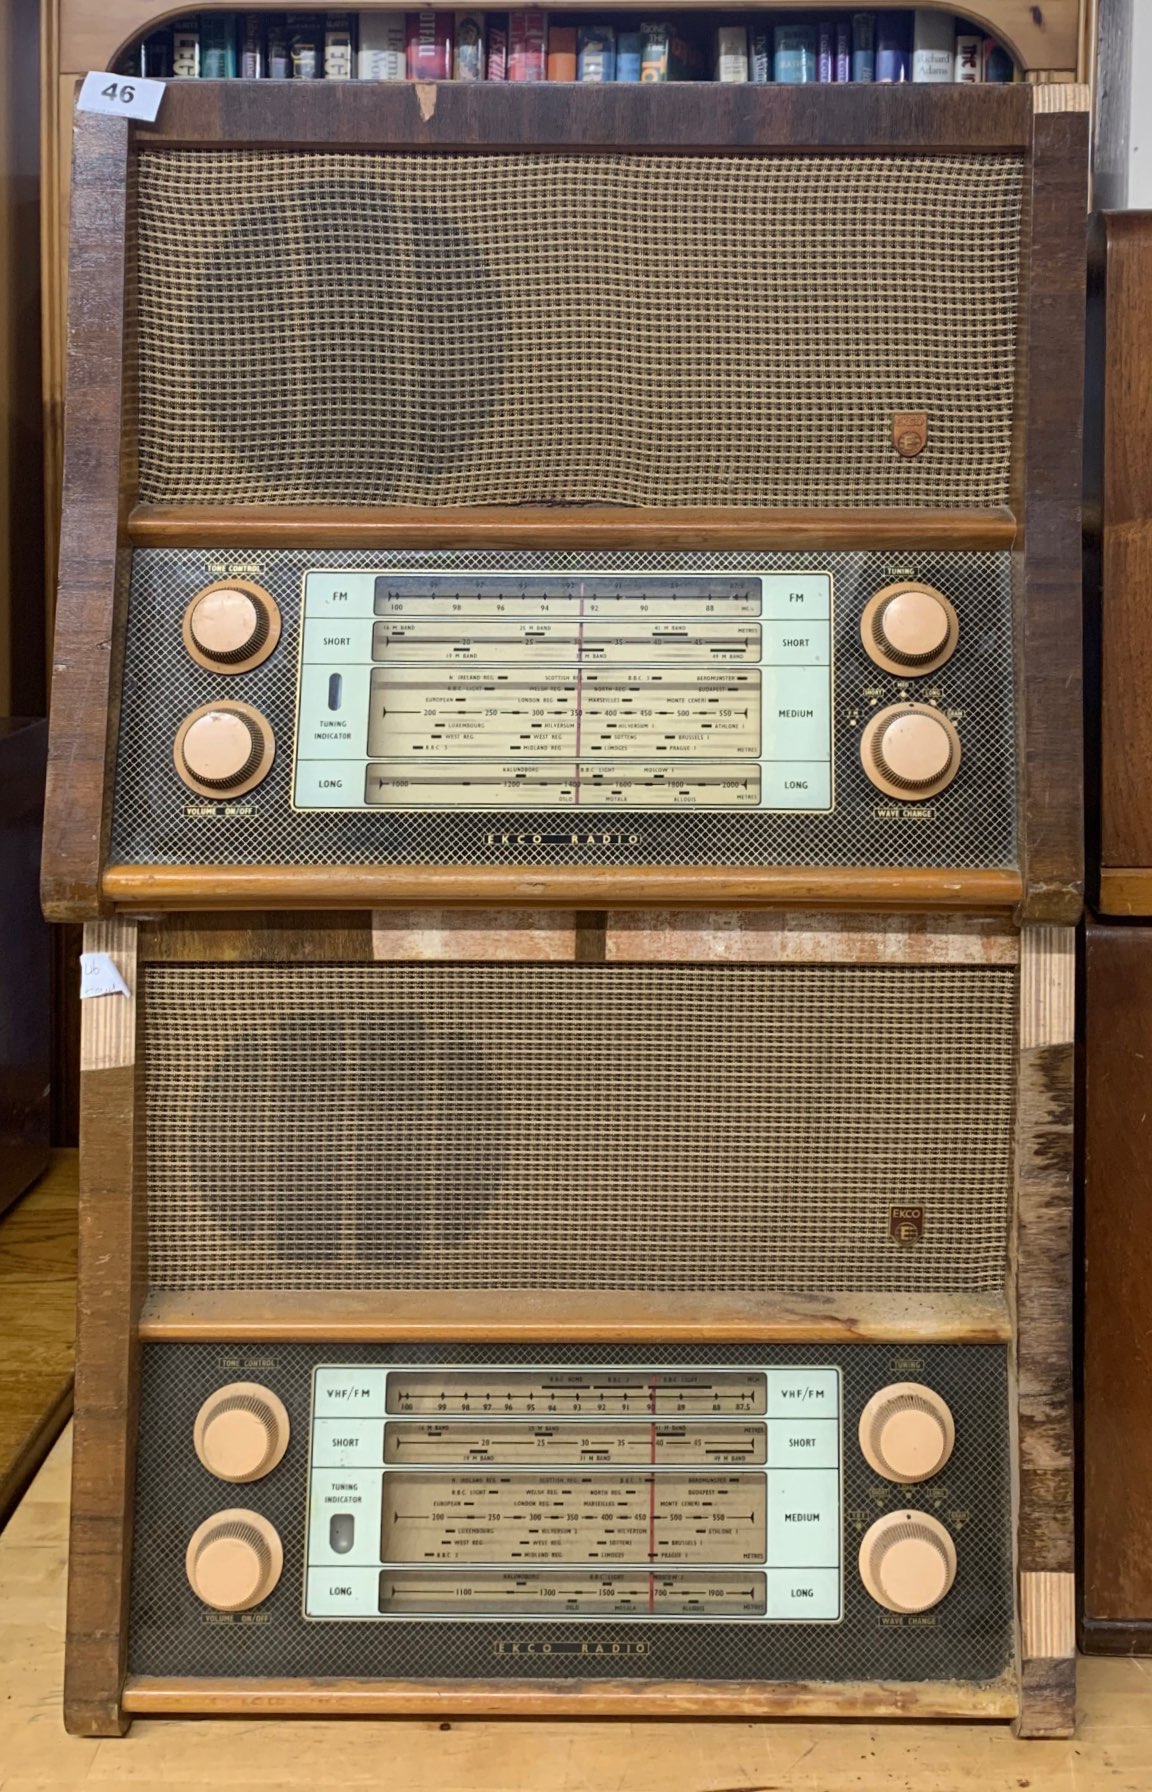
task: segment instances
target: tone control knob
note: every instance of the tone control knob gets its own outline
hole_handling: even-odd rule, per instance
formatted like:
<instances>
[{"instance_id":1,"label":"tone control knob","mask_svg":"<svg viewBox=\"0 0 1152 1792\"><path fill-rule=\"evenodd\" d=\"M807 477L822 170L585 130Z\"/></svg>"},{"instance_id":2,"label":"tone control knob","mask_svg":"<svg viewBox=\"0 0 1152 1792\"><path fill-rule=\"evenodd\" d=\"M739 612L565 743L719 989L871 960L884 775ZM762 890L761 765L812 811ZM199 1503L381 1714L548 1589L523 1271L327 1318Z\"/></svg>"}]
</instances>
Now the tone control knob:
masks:
<instances>
[{"instance_id":1,"label":"tone control knob","mask_svg":"<svg viewBox=\"0 0 1152 1792\"><path fill-rule=\"evenodd\" d=\"M863 645L874 662L889 671L920 676L938 669L953 655L959 636L958 615L949 600L935 587L921 583L904 581L884 587L867 603L860 622Z\"/></svg>"},{"instance_id":2,"label":"tone control knob","mask_svg":"<svg viewBox=\"0 0 1152 1792\"><path fill-rule=\"evenodd\" d=\"M228 1509L211 1516L194 1532L186 1552L186 1575L193 1590L206 1605L221 1611L244 1612L261 1603L276 1587L283 1568L283 1551L278 1531L261 1515L248 1509Z\"/></svg>"},{"instance_id":3,"label":"tone control knob","mask_svg":"<svg viewBox=\"0 0 1152 1792\"><path fill-rule=\"evenodd\" d=\"M281 1461L289 1441L290 1425L285 1406L273 1392L260 1384L237 1382L218 1389L201 1406L194 1421L193 1438L196 1452L203 1466L217 1478L232 1482L251 1482L266 1476Z\"/></svg>"},{"instance_id":4,"label":"tone control knob","mask_svg":"<svg viewBox=\"0 0 1152 1792\"><path fill-rule=\"evenodd\" d=\"M939 1394L920 1383L896 1383L880 1389L867 1403L861 1415L858 1434L861 1451L874 1471L891 1481L905 1484L925 1481L941 1471L952 1454L955 1438L954 1422L949 1406Z\"/></svg>"},{"instance_id":5,"label":"tone control knob","mask_svg":"<svg viewBox=\"0 0 1152 1792\"><path fill-rule=\"evenodd\" d=\"M281 621L278 607L268 591L243 579L213 583L196 594L186 609L183 624L184 643L191 656L208 669L221 672L249 671L267 658L279 640Z\"/></svg>"},{"instance_id":6,"label":"tone control knob","mask_svg":"<svg viewBox=\"0 0 1152 1792\"><path fill-rule=\"evenodd\" d=\"M885 794L913 801L924 800L944 790L954 779L961 759L961 743L953 723L930 704L895 704L877 712L866 725L861 740L862 765L872 783Z\"/></svg>"},{"instance_id":7,"label":"tone control knob","mask_svg":"<svg viewBox=\"0 0 1152 1792\"><path fill-rule=\"evenodd\" d=\"M174 749L175 766L183 781L193 790L206 795L242 794L260 782L270 767L274 752L274 736L264 716L244 703L203 706L187 717L177 736Z\"/></svg>"},{"instance_id":8,"label":"tone control knob","mask_svg":"<svg viewBox=\"0 0 1152 1792\"><path fill-rule=\"evenodd\" d=\"M957 1561L954 1541L943 1525L928 1513L913 1510L888 1513L877 1520L864 1535L859 1551L859 1571L866 1590L876 1602L890 1611L909 1614L926 1611L941 1602L955 1581Z\"/></svg>"}]
</instances>

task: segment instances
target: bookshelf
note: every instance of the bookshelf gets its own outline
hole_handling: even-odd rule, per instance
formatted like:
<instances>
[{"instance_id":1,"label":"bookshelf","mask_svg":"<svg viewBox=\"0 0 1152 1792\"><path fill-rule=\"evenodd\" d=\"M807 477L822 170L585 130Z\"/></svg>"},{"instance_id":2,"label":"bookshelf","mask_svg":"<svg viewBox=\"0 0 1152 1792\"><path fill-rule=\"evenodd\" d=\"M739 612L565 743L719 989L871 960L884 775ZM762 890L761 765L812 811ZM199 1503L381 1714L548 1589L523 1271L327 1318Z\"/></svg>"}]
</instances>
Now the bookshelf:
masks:
<instances>
[{"instance_id":1,"label":"bookshelf","mask_svg":"<svg viewBox=\"0 0 1152 1792\"><path fill-rule=\"evenodd\" d=\"M49 650L55 573L62 445L66 307L66 255L72 112L77 83L90 68L114 68L131 45L165 23L195 10L202 14L245 10L284 13L285 7L265 3L243 8L210 0L196 8L165 5L154 0L42 0L41 245L43 301L43 373ZM1030 0L975 0L963 6L952 0L926 0L929 9L962 17L1000 41L1012 54L1024 79L1039 83L1092 82L1098 0L1046 0L1042 8ZM667 0L661 7L633 9L646 17L673 13L753 18L753 10L701 0ZM625 9L595 0L575 0L557 11L600 18ZM860 0L825 0L803 11L827 16L862 10ZM911 5L887 9L912 12Z\"/></svg>"}]
</instances>

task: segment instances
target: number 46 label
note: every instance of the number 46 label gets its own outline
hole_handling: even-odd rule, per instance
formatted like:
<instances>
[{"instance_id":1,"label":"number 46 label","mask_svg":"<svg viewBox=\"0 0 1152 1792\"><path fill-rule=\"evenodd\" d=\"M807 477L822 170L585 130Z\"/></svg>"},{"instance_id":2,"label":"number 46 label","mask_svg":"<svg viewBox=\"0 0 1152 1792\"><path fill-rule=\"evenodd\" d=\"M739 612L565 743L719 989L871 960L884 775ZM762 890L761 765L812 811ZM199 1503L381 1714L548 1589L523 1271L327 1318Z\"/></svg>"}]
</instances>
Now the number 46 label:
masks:
<instances>
[{"instance_id":1,"label":"number 46 label","mask_svg":"<svg viewBox=\"0 0 1152 1792\"><path fill-rule=\"evenodd\" d=\"M77 110L125 117L150 122L156 119L166 88L166 82L156 79L114 76L104 71L90 71L84 79L77 102Z\"/></svg>"}]
</instances>

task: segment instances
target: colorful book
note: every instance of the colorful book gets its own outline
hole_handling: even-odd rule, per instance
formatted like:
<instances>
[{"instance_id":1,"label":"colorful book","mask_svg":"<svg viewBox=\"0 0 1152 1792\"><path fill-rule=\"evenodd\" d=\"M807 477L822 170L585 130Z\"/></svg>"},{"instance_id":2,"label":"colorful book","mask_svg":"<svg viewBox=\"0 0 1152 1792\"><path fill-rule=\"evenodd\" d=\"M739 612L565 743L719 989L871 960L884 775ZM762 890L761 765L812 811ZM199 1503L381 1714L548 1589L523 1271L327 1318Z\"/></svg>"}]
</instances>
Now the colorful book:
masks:
<instances>
[{"instance_id":1,"label":"colorful book","mask_svg":"<svg viewBox=\"0 0 1152 1792\"><path fill-rule=\"evenodd\" d=\"M835 29L832 19L821 19L817 25L817 44L816 77L819 83L832 83L834 79L835 57Z\"/></svg>"},{"instance_id":2,"label":"colorful book","mask_svg":"<svg viewBox=\"0 0 1152 1792\"><path fill-rule=\"evenodd\" d=\"M956 33L954 21L949 15L919 7L914 13L911 77L915 83L952 83Z\"/></svg>"},{"instance_id":3,"label":"colorful book","mask_svg":"<svg viewBox=\"0 0 1152 1792\"><path fill-rule=\"evenodd\" d=\"M987 83L1012 83L1015 79L1015 65L1010 52L992 38L985 38L982 47L982 78Z\"/></svg>"},{"instance_id":4,"label":"colorful book","mask_svg":"<svg viewBox=\"0 0 1152 1792\"><path fill-rule=\"evenodd\" d=\"M797 84L815 81L817 37L815 26L800 24L788 24L774 26L774 81L783 84Z\"/></svg>"},{"instance_id":5,"label":"colorful book","mask_svg":"<svg viewBox=\"0 0 1152 1792\"><path fill-rule=\"evenodd\" d=\"M509 19L506 13L490 14L486 18L486 78L491 81L506 81L508 76Z\"/></svg>"},{"instance_id":6,"label":"colorful book","mask_svg":"<svg viewBox=\"0 0 1152 1792\"><path fill-rule=\"evenodd\" d=\"M671 29L666 21L642 22L641 29L642 45L640 78L642 83L664 82L669 79Z\"/></svg>"},{"instance_id":7,"label":"colorful book","mask_svg":"<svg viewBox=\"0 0 1152 1792\"><path fill-rule=\"evenodd\" d=\"M533 8L509 14L508 61L508 80L516 82L538 82L546 79L547 14L542 9Z\"/></svg>"},{"instance_id":8,"label":"colorful book","mask_svg":"<svg viewBox=\"0 0 1152 1792\"><path fill-rule=\"evenodd\" d=\"M835 21L835 53L834 78L836 82L850 82L852 78L852 41L851 22L849 18L841 16Z\"/></svg>"},{"instance_id":9,"label":"colorful book","mask_svg":"<svg viewBox=\"0 0 1152 1792\"><path fill-rule=\"evenodd\" d=\"M356 67L355 38L355 22L353 16L347 13L329 13L325 15L323 68L324 78L331 80L350 80L354 78Z\"/></svg>"},{"instance_id":10,"label":"colorful book","mask_svg":"<svg viewBox=\"0 0 1152 1792\"><path fill-rule=\"evenodd\" d=\"M319 15L308 13L288 13L287 18L287 29L292 78L296 80L312 80L322 78L322 27Z\"/></svg>"},{"instance_id":11,"label":"colorful book","mask_svg":"<svg viewBox=\"0 0 1152 1792\"><path fill-rule=\"evenodd\" d=\"M200 73L200 35L198 15L175 19L172 26L172 72L175 79L199 78Z\"/></svg>"},{"instance_id":12,"label":"colorful book","mask_svg":"<svg viewBox=\"0 0 1152 1792\"><path fill-rule=\"evenodd\" d=\"M357 70L359 80L384 81L403 81L407 74L406 20L404 12L366 12L361 13L358 39Z\"/></svg>"},{"instance_id":13,"label":"colorful book","mask_svg":"<svg viewBox=\"0 0 1152 1792\"><path fill-rule=\"evenodd\" d=\"M744 26L720 26L716 35L715 80L724 83L748 83L749 77L748 32Z\"/></svg>"},{"instance_id":14,"label":"colorful book","mask_svg":"<svg viewBox=\"0 0 1152 1792\"><path fill-rule=\"evenodd\" d=\"M466 81L482 81L485 74L485 13L476 11L456 13L454 23L454 49L453 72L455 79Z\"/></svg>"},{"instance_id":15,"label":"colorful book","mask_svg":"<svg viewBox=\"0 0 1152 1792\"><path fill-rule=\"evenodd\" d=\"M876 22L875 13L859 12L852 16L852 69L851 78L853 82L873 82L875 78L875 38Z\"/></svg>"},{"instance_id":16,"label":"colorful book","mask_svg":"<svg viewBox=\"0 0 1152 1792\"><path fill-rule=\"evenodd\" d=\"M578 30L577 67L577 81L598 84L613 82L616 76L616 34L613 24L581 24Z\"/></svg>"},{"instance_id":17,"label":"colorful book","mask_svg":"<svg viewBox=\"0 0 1152 1792\"><path fill-rule=\"evenodd\" d=\"M878 84L890 84L906 82L910 76L910 47L909 16L903 13L887 12L878 15L876 33L875 79Z\"/></svg>"},{"instance_id":18,"label":"colorful book","mask_svg":"<svg viewBox=\"0 0 1152 1792\"><path fill-rule=\"evenodd\" d=\"M971 84L980 83L983 78L983 34L958 30L955 41L953 68L953 82Z\"/></svg>"},{"instance_id":19,"label":"colorful book","mask_svg":"<svg viewBox=\"0 0 1152 1792\"><path fill-rule=\"evenodd\" d=\"M410 80L446 80L451 77L453 58L454 17L452 13L427 10L406 14L407 75Z\"/></svg>"},{"instance_id":20,"label":"colorful book","mask_svg":"<svg viewBox=\"0 0 1152 1792\"><path fill-rule=\"evenodd\" d=\"M236 33L234 16L230 14L207 12L202 15L200 23L200 76L206 79L235 79L237 74Z\"/></svg>"},{"instance_id":21,"label":"colorful book","mask_svg":"<svg viewBox=\"0 0 1152 1792\"><path fill-rule=\"evenodd\" d=\"M548 36L547 59L547 81L552 82L574 83L577 78L577 30L575 26L550 27Z\"/></svg>"},{"instance_id":22,"label":"colorful book","mask_svg":"<svg viewBox=\"0 0 1152 1792\"><path fill-rule=\"evenodd\" d=\"M638 30L618 31L617 42L616 75L617 82L639 83L641 76L642 36Z\"/></svg>"}]
</instances>

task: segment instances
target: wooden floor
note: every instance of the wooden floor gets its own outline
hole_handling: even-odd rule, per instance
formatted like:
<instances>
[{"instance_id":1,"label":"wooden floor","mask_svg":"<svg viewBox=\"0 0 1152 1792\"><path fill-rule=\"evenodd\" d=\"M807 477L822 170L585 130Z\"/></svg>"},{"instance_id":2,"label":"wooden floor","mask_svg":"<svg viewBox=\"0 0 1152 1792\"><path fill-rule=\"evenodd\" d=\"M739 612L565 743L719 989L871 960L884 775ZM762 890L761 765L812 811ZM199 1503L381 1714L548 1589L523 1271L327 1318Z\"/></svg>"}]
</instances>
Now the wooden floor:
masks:
<instances>
[{"instance_id":1,"label":"wooden floor","mask_svg":"<svg viewBox=\"0 0 1152 1792\"><path fill-rule=\"evenodd\" d=\"M77 1153L55 1152L50 1170L0 1221L0 1524L20 1497L70 1414L75 1327L77 1184Z\"/></svg>"},{"instance_id":2,"label":"wooden floor","mask_svg":"<svg viewBox=\"0 0 1152 1792\"><path fill-rule=\"evenodd\" d=\"M65 1736L60 1717L70 1430L61 1439L0 1540L0 1792L49 1792L50 1787L131 1788L136 1792L189 1792L210 1787L225 1792L381 1787L395 1792L834 1792L1152 1792L1152 1661L1090 1659L1081 1663L1081 1733L1072 1743L1016 1743L1005 1726L952 1724L947 1726L783 1723L488 1722L211 1720L138 1721L123 1741L86 1742Z\"/></svg>"}]
</instances>

